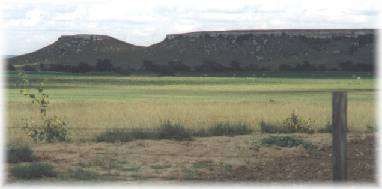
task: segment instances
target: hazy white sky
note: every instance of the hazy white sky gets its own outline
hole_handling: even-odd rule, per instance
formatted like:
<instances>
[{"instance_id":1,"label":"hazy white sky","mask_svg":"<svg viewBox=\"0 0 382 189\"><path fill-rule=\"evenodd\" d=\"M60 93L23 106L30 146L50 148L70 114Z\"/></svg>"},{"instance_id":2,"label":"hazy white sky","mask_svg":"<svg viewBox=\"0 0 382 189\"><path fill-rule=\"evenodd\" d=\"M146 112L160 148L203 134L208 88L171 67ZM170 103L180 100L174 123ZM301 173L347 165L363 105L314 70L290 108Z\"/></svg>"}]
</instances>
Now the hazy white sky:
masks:
<instances>
[{"instance_id":1,"label":"hazy white sky","mask_svg":"<svg viewBox=\"0 0 382 189\"><path fill-rule=\"evenodd\" d=\"M272 0L219 0L141 0L137 1L97 0L90 1L82 0L1 0L1 16L0 27L4 36L5 45L3 54L22 54L36 50L53 42L61 35L68 34L88 33L95 34L106 34L136 45L149 45L163 40L166 34L187 32L201 30L261 29L282 28L377 28L378 9L380 0L340 0L282 0L278 1Z\"/></svg>"}]
</instances>

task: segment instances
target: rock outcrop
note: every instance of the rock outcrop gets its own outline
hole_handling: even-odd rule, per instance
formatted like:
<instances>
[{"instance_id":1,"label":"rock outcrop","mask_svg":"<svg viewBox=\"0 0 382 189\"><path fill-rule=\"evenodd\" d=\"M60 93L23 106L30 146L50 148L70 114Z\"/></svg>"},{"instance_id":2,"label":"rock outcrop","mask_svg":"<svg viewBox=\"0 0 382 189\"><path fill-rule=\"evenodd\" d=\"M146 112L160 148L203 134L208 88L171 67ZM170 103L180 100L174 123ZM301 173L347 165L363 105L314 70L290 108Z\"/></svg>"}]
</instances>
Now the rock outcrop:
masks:
<instances>
[{"instance_id":1,"label":"rock outcrop","mask_svg":"<svg viewBox=\"0 0 382 189\"><path fill-rule=\"evenodd\" d=\"M305 62L319 66L333 67L339 63L348 61L361 64L374 64L375 39L375 30L367 29L321 29L315 30L245 30L223 31L205 31L180 34L169 34L162 42L146 47L136 46L105 35L72 35L62 36L54 43L37 51L8 59L11 64L77 64L82 61L94 66L97 59L104 58L110 59L112 63L124 69L142 69L145 62L161 66L171 66L173 62L177 62L188 67L192 70L211 65L219 65L226 68L238 66L246 68L256 67L274 69L282 64L293 65Z\"/></svg>"}]
</instances>

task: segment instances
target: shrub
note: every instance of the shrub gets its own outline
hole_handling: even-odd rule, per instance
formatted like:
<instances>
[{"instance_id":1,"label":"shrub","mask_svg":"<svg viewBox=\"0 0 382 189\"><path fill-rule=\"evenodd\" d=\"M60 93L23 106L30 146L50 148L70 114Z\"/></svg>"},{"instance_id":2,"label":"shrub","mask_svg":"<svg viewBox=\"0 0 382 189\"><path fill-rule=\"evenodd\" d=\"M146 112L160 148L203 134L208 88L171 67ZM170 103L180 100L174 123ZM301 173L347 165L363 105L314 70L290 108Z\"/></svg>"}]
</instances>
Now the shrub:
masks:
<instances>
[{"instance_id":1,"label":"shrub","mask_svg":"<svg viewBox=\"0 0 382 189\"><path fill-rule=\"evenodd\" d=\"M203 128L196 130L191 130L191 135L194 137L208 137L209 135L208 130Z\"/></svg>"},{"instance_id":2,"label":"shrub","mask_svg":"<svg viewBox=\"0 0 382 189\"><path fill-rule=\"evenodd\" d=\"M159 139L182 140L190 140L194 137L221 136L229 136L250 134L253 130L248 125L241 123L234 124L230 123L219 123L210 128L206 129L193 130L187 129L182 125L178 123L172 123L169 121L164 121L159 127L152 129L135 128L133 129L109 129L97 136L96 139L97 142L128 142L133 140L142 139Z\"/></svg>"},{"instance_id":3,"label":"shrub","mask_svg":"<svg viewBox=\"0 0 382 189\"><path fill-rule=\"evenodd\" d=\"M36 158L34 157L32 149L29 146L25 145L20 145L12 144L8 146L7 151L7 162L11 163L26 162L31 162L35 160Z\"/></svg>"},{"instance_id":4,"label":"shrub","mask_svg":"<svg viewBox=\"0 0 382 189\"><path fill-rule=\"evenodd\" d=\"M22 68L22 70L27 72L36 71L36 67L29 65L24 65Z\"/></svg>"},{"instance_id":5,"label":"shrub","mask_svg":"<svg viewBox=\"0 0 382 189\"><path fill-rule=\"evenodd\" d=\"M131 139L153 139L157 138L157 134L151 129L137 128L131 128L133 129L129 129L127 134L129 135Z\"/></svg>"},{"instance_id":6,"label":"shrub","mask_svg":"<svg viewBox=\"0 0 382 189\"><path fill-rule=\"evenodd\" d=\"M191 140L192 136L190 131L186 130L184 126L178 123L176 123L174 124L169 121L164 121L160 126L157 132L158 132L158 138L161 139L165 139L184 140Z\"/></svg>"},{"instance_id":7,"label":"shrub","mask_svg":"<svg viewBox=\"0 0 382 189\"><path fill-rule=\"evenodd\" d=\"M162 165L159 164L155 165L151 165L150 168L153 169L167 169L172 167L172 165L170 164L166 164Z\"/></svg>"},{"instance_id":8,"label":"shrub","mask_svg":"<svg viewBox=\"0 0 382 189\"><path fill-rule=\"evenodd\" d=\"M77 180L96 180L100 177L99 176L96 172L88 170L86 170L82 168L75 168L77 169L70 170L69 175L70 178Z\"/></svg>"},{"instance_id":9,"label":"shrub","mask_svg":"<svg viewBox=\"0 0 382 189\"><path fill-rule=\"evenodd\" d=\"M261 132L266 133L277 133L279 130L277 126L275 125L270 124L263 121L261 121L259 125L261 130Z\"/></svg>"},{"instance_id":10,"label":"shrub","mask_svg":"<svg viewBox=\"0 0 382 189\"><path fill-rule=\"evenodd\" d=\"M124 129L108 129L104 132L103 132L96 137L96 141L99 142L127 142L131 140L131 138L126 135L126 130Z\"/></svg>"},{"instance_id":11,"label":"shrub","mask_svg":"<svg viewBox=\"0 0 382 189\"><path fill-rule=\"evenodd\" d=\"M199 161L197 162L196 162L192 164L192 168L197 169L201 169L208 168L210 165L211 167L212 161Z\"/></svg>"},{"instance_id":12,"label":"shrub","mask_svg":"<svg viewBox=\"0 0 382 189\"><path fill-rule=\"evenodd\" d=\"M260 144L265 145L274 145L282 147L287 147L289 148L301 145L303 146L305 150L306 150L313 155L313 156L318 157L320 156L320 152L318 148L316 146L309 142L307 142L301 139L296 138L292 136L269 136L271 137L263 138L260 142Z\"/></svg>"},{"instance_id":13,"label":"shrub","mask_svg":"<svg viewBox=\"0 0 382 189\"><path fill-rule=\"evenodd\" d=\"M304 119L293 112L292 112L291 116L285 120L284 119L283 125L283 129L285 133L292 133L296 132L307 133L313 133L314 131L314 129L312 127L312 122L310 119L306 120L304 120Z\"/></svg>"},{"instance_id":14,"label":"shrub","mask_svg":"<svg viewBox=\"0 0 382 189\"><path fill-rule=\"evenodd\" d=\"M26 96L31 99L32 104L36 104L39 106L40 110L41 117L41 121L39 125L34 125L32 121L26 119L23 129L26 130L28 135L36 142L42 141L44 142L65 141L69 140L68 133L68 126L67 122L57 116L49 117L47 115L47 110L49 103L49 95L45 91L44 82L41 82L37 89L37 93L31 93L30 86L31 88L31 84L26 74L22 72L17 73L18 78L17 85L19 88L20 94Z\"/></svg>"},{"instance_id":15,"label":"shrub","mask_svg":"<svg viewBox=\"0 0 382 189\"><path fill-rule=\"evenodd\" d=\"M250 134L252 131L252 129L247 125L243 123L219 123L210 128L209 127L207 131L209 136L230 136L241 135Z\"/></svg>"},{"instance_id":16,"label":"shrub","mask_svg":"<svg viewBox=\"0 0 382 189\"><path fill-rule=\"evenodd\" d=\"M97 59L97 62L95 67L96 71L101 72L109 72L113 71L114 67L113 64L112 64L110 59Z\"/></svg>"},{"instance_id":17,"label":"shrub","mask_svg":"<svg viewBox=\"0 0 382 189\"><path fill-rule=\"evenodd\" d=\"M290 117L289 117L284 120L280 126L267 123L263 121L259 124L261 129L261 132L268 133L314 133L314 130L312 126L312 120L308 119L309 120L304 120L304 119L293 112Z\"/></svg>"},{"instance_id":18,"label":"shrub","mask_svg":"<svg viewBox=\"0 0 382 189\"><path fill-rule=\"evenodd\" d=\"M56 172L54 170L53 166L47 163L39 162L34 162L30 163L24 163L15 165L11 170L11 174L15 177L19 179L35 179L45 177L54 177L56 176Z\"/></svg>"},{"instance_id":19,"label":"shrub","mask_svg":"<svg viewBox=\"0 0 382 189\"><path fill-rule=\"evenodd\" d=\"M266 145L274 145L282 147L289 147L287 148L294 147L302 144L305 149L312 149L313 147L313 145L311 143L303 141L304 140L300 139L290 136L270 136L266 138L264 138L261 140L261 144Z\"/></svg>"},{"instance_id":20,"label":"shrub","mask_svg":"<svg viewBox=\"0 0 382 189\"><path fill-rule=\"evenodd\" d=\"M40 125L33 125L27 120L23 129L27 131L29 136L36 142L46 142L65 141L69 141L68 126L67 122L56 116L52 116L54 117L50 117L44 118L43 123Z\"/></svg>"},{"instance_id":21,"label":"shrub","mask_svg":"<svg viewBox=\"0 0 382 189\"><path fill-rule=\"evenodd\" d=\"M97 136L96 141L99 142L126 142L139 139L162 139L185 140L191 140L192 136L190 131L185 129L182 125L178 123L174 124L169 121L165 121L158 128L150 129L137 128L129 129L109 129Z\"/></svg>"},{"instance_id":22,"label":"shrub","mask_svg":"<svg viewBox=\"0 0 382 189\"><path fill-rule=\"evenodd\" d=\"M90 65L84 62L80 62L77 67L77 68L76 72L83 73L90 72L94 70L94 68Z\"/></svg>"},{"instance_id":23,"label":"shrub","mask_svg":"<svg viewBox=\"0 0 382 189\"><path fill-rule=\"evenodd\" d=\"M134 128L132 129L109 129L97 136L96 141L99 142L126 142L138 139L151 139L156 138L156 137L153 131L143 129L139 128Z\"/></svg>"}]
</instances>

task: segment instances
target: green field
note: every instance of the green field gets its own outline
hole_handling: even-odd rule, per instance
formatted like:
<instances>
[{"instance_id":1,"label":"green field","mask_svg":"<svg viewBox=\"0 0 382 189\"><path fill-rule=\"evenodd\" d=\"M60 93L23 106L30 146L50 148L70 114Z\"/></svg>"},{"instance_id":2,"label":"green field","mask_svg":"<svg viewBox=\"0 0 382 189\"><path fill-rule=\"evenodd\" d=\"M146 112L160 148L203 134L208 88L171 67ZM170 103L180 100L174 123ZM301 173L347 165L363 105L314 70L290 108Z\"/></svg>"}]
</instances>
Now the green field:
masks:
<instances>
[{"instance_id":1,"label":"green field","mask_svg":"<svg viewBox=\"0 0 382 189\"><path fill-rule=\"evenodd\" d=\"M343 90L348 91L348 124L351 132L364 132L368 126L375 126L375 79L368 75L353 74L339 75L327 75L323 74L312 76L308 74L292 75L271 75L259 74L253 77L148 77L124 76L60 74L56 73L30 74L31 82L36 85L44 80L50 99L48 114L54 114L64 117L68 122L73 131L73 139L79 141L91 140L99 133L108 128L155 127L162 122L168 120L181 123L187 127L194 128L200 128L207 127L219 122L241 122L246 123L257 129L257 124L263 120L267 122L278 123L282 121L294 112L306 119L313 119L315 127L323 127L331 119L331 90ZM23 125L23 118L38 119L39 114L38 107L31 104L29 99L21 95L15 85L15 74L8 74L7 99L7 111L8 135L10 140L27 140L27 138L19 128Z\"/></svg>"}]
</instances>

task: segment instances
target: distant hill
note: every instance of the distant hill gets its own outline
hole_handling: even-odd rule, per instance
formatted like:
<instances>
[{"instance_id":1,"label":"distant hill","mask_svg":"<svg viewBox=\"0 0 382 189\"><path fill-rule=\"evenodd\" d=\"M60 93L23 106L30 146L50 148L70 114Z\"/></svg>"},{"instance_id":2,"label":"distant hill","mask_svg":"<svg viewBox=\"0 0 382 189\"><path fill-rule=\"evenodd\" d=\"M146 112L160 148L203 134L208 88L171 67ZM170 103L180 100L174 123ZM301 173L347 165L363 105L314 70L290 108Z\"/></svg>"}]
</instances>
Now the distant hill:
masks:
<instances>
[{"instance_id":1,"label":"distant hill","mask_svg":"<svg viewBox=\"0 0 382 189\"><path fill-rule=\"evenodd\" d=\"M85 62L91 64L95 64L98 58L113 58L116 62L137 61L133 58L138 58L136 53L144 47L136 46L116 39L105 35L94 35L81 34L77 35L62 35L58 40L51 44L34 52L8 59L11 64L67 64L72 65L78 64L81 62Z\"/></svg>"},{"instance_id":2,"label":"distant hill","mask_svg":"<svg viewBox=\"0 0 382 189\"><path fill-rule=\"evenodd\" d=\"M33 66L40 65L78 65L82 62L92 66L105 59L120 71L143 71L167 73L180 71L191 72L214 72L237 71L270 70L334 70L338 69L342 70L361 69L368 71L372 70L374 65L375 43L375 30L367 29L336 29L314 30L283 30L245 30L223 31L205 31L180 34L169 34L162 42L146 47L136 46L105 35L89 35L85 34L61 36L56 42L34 52L10 58L8 62L15 65L29 65Z\"/></svg>"}]
</instances>

